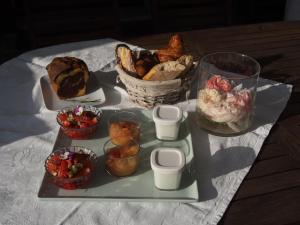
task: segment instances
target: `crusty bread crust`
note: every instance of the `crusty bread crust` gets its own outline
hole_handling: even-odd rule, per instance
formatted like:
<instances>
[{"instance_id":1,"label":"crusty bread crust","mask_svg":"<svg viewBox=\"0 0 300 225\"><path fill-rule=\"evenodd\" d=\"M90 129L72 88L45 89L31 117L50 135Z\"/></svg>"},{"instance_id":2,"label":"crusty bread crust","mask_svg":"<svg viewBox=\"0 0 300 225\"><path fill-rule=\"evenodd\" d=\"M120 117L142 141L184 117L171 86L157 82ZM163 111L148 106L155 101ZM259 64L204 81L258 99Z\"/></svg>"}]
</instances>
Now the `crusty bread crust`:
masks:
<instances>
[{"instance_id":1,"label":"crusty bread crust","mask_svg":"<svg viewBox=\"0 0 300 225\"><path fill-rule=\"evenodd\" d=\"M169 61L162 63L158 64L151 69L143 78L143 80L154 81L162 81L171 80L176 78L184 74L191 68L193 61L193 57L190 55L182 55L178 60L174 61Z\"/></svg>"},{"instance_id":2,"label":"crusty bread crust","mask_svg":"<svg viewBox=\"0 0 300 225\"><path fill-rule=\"evenodd\" d=\"M176 34L170 38L170 40L167 46L158 50L156 53L160 62L164 62L177 60L177 59L183 55L184 50L183 45L183 41L179 34Z\"/></svg>"}]
</instances>

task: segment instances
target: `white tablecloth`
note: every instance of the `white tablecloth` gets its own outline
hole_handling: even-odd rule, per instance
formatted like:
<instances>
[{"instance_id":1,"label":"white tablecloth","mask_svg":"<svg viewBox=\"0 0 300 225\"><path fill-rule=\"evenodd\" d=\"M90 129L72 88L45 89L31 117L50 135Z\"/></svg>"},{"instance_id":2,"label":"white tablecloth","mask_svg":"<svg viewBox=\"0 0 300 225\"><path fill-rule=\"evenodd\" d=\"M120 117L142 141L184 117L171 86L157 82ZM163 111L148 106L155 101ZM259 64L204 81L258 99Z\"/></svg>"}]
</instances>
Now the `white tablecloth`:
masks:
<instances>
[{"instance_id":1,"label":"white tablecloth","mask_svg":"<svg viewBox=\"0 0 300 225\"><path fill-rule=\"evenodd\" d=\"M38 199L37 194L44 172L43 164L46 157L51 151L59 128L55 120L56 112L45 109L39 82L40 77L46 74L45 66L51 61L54 56L72 56L81 58L87 63L90 70L102 74L103 78L102 82L109 88L120 96L116 102L112 94L106 93L108 97L102 108L114 108L137 107L128 101L126 92L114 87L115 77L113 70L114 62L114 48L118 42L108 39L74 43L35 50L24 54L1 65L0 70L0 192L0 223L4 225L13 224L19 225L50 224L166 224L217 224L233 196L258 154L264 141L273 125L283 110L291 93L291 86L266 80L260 79L257 97L257 105L255 121L251 132L239 136L227 138L210 135L195 126L192 127L200 198L199 202L191 204L171 203L132 202L66 201L42 201ZM195 100L179 103L184 110L194 111L195 106Z\"/></svg>"}]
</instances>

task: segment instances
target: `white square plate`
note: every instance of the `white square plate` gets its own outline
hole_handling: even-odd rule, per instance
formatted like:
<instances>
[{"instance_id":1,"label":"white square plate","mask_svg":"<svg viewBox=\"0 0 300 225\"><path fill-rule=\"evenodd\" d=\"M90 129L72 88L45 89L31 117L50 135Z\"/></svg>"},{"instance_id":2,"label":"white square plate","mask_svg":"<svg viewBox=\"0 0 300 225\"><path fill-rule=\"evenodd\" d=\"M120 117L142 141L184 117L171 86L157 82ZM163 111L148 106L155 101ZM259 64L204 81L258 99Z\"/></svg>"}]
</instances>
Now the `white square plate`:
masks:
<instances>
[{"instance_id":1,"label":"white square plate","mask_svg":"<svg viewBox=\"0 0 300 225\"><path fill-rule=\"evenodd\" d=\"M52 110L56 111L66 107L79 105L100 105L104 103L106 99L105 96L102 86L101 86L99 81L95 75L91 72L90 73L90 78L87 85L87 94L83 96L63 100L58 98L57 94L53 91L48 75L45 75L40 78L40 84L45 105L48 110Z\"/></svg>"}]
</instances>

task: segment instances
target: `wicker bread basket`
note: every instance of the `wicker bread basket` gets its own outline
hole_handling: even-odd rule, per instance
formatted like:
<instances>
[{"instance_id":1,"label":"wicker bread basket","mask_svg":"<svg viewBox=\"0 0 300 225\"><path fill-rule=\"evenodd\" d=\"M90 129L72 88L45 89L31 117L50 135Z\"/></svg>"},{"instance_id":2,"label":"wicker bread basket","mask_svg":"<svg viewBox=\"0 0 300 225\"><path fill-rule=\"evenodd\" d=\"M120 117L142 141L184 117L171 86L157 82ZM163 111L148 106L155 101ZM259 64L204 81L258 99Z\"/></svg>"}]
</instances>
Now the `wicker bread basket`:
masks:
<instances>
[{"instance_id":1,"label":"wicker bread basket","mask_svg":"<svg viewBox=\"0 0 300 225\"><path fill-rule=\"evenodd\" d=\"M190 70L185 74L176 79L165 81L148 81L139 79L132 76L127 73L118 65L115 67L119 75L119 78L125 86L131 100L136 103L143 107L152 108L158 104L172 104L177 102L181 99L186 99L189 97L191 84L196 76L194 75L197 64L198 63L194 63Z\"/></svg>"}]
</instances>

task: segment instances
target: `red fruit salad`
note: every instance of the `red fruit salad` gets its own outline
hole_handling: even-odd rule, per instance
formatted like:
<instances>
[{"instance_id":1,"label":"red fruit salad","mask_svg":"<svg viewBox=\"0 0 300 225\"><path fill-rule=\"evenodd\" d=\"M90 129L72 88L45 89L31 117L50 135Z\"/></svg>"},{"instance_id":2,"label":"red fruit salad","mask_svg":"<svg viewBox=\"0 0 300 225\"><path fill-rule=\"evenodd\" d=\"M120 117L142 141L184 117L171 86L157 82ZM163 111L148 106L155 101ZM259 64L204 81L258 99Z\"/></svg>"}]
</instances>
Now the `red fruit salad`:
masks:
<instances>
[{"instance_id":1,"label":"red fruit salad","mask_svg":"<svg viewBox=\"0 0 300 225\"><path fill-rule=\"evenodd\" d=\"M73 151L67 148L65 148L56 151L50 154L46 160L45 165L46 170L50 175L54 183L60 187L66 189L75 189L80 188L86 185L90 179L92 172L94 168L94 162L96 158L95 154L90 151L90 153L85 149L77 151ZM72 148L81 148L79 147L69 147Z\"/></svg>"},{"instance_id":2,"label":"red fruit salad","mask_svg":"<svg viewBox=\"0 0 300 225\"><path fill-rule=\"evenodd\" d=\"M57 116L57 120L65 134L71 138L74 139L86 139L95 132L96 128L99 123L102 112L98 109L94 107L90 106L77 106L74 108L67 108L60 111Z\"/></svg>"}]
</instances>

